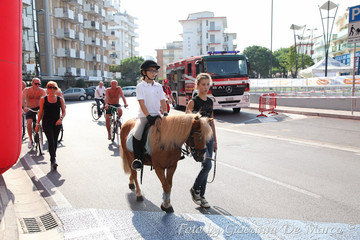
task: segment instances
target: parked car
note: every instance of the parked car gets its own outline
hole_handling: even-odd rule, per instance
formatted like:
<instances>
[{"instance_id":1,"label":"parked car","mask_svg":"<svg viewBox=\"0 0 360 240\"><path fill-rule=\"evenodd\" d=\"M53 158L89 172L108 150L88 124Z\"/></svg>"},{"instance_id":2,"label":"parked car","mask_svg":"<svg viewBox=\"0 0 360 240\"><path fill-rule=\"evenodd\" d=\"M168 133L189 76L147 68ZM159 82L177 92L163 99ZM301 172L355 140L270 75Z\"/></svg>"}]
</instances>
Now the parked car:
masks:
<instances>
[{"instance_id":1,"label":"parked car","mask_svg":"<svg viewBox=\"0 0 360 240\"><path fill-rule=\"evenodd\" d=\"M94 88L89 88L91 87L85 89L86 93L86 97L89 101L90 100L94 98L95 91Z\"/></svg>"},{"instance_id":2,"label":"parked car","mask_svg":"<svg viewBox=\"0 0 360 240\"><path fill-rule=\"evenodd\" d=\"M65 100L78 100L82 101L86 99L86 93L85 89L81 88L69 88L63 92L63 96Z\"/></svg>"},{"instance_id":3,"label":"parked car","mask_svg":"<svg viewBox=\"0 0 360 240\"><path fill-rule=\"evenodd\" d=\"M136 96L136 86L124 86L126 87L122 87L122 90L125 96Z\"/></svg>"}]
</instances>

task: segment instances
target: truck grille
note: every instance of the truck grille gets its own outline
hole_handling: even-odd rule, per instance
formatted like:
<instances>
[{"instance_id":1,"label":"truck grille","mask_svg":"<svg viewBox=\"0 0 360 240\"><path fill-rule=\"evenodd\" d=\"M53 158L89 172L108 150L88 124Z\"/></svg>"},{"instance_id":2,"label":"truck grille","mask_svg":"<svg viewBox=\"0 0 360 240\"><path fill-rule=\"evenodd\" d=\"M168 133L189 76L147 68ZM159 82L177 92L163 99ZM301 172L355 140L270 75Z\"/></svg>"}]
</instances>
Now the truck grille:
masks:
<instances>
[{"instance_id":1,"label":"truck grille","mask_svg":"<svg viewBox=\"0 0 360 240\"><path fill-rule=\"evenodd\" d=\"M230 96L239 95L243 95L247 85L225 85L223 86L212 86L210 89L214 97L223 96Z\"/></svg>"}]
</instances>

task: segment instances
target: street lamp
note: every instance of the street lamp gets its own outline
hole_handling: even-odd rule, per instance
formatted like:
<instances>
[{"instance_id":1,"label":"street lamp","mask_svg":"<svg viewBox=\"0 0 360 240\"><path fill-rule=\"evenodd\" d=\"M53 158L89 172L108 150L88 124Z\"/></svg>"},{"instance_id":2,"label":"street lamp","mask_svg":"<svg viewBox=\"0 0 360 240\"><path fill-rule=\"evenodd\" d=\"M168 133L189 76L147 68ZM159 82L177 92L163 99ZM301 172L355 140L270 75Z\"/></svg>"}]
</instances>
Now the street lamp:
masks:
<instances>
[{"instance_id":1,"label":"street lamp","mask_svg":"<svg viewBox=\"0 0 360 240\"><path fill-rule=\"evenodd\" d=\"M294 24L293 23L290 27L291 31L292 29L294 34L295 50L295 62L296 66L295 73L295 78L297 75L297 68L298 70L297 61L297 56L296 41L296 36L297 36L295 31L297 30L301 30L301 29L305 28L306 25L302 26L298 26Z\"/></svg>"},{"instance_id":2,"label":"street lamp","mask_svg":"<svg viewBox=\"0 0 360 240\"><path fill-rule=\"evenodd\" d=\"M314 43L313 38L314 40L313 36L313 32L319 29L315 28L311 28L313 29L309 28L306 30L311 31L310 46L310 55L312 59L313 52L312 54L313 49L313 45Z\"/></svg>"},{"instance_id":3,"label":"street lamp","mask_svg":"<svg viewBox=\"0 0 360 240\"><path fill-rule=\"evenodd\" d=\"M319 9L322 22L323 31L325 50L325 77L327 77L327 73L328 57L328 51L330 43L332 32L333 27L338 8L338 5L330 1L326 1L322 6L319 6ZM333 18L331 29L329 34L329 19L332 18ZM333 10L335 7L336 9L334 16L330 16L330 10ZM323 17L322 15L322 11L320 10L324 10L327 11L327 17ZM324 21L326 18L327 26L326 31L325 33Z\"/></svg>"}]
</instances>

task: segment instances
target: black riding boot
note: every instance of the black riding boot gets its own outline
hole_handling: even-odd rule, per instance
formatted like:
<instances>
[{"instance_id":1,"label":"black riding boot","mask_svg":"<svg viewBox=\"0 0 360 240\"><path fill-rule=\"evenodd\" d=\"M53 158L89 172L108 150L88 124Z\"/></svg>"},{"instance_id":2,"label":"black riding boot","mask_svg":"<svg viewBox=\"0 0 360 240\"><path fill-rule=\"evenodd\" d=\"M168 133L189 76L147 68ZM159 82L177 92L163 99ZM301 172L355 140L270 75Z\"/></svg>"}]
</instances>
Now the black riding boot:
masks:
<instances>
[{"instance_id":1,"label":"black riding boot","mask_svg":"<svg viewBox=\"0 0 360 240\"><path fill-rule=\"evenodd\" d=\"M143 164L142 149L142 142L141 140L137 140L134 136L133 139L133 143L134 161L132 163L132 169L137 170L141 169Z\"/></svg>"}]
</instances>

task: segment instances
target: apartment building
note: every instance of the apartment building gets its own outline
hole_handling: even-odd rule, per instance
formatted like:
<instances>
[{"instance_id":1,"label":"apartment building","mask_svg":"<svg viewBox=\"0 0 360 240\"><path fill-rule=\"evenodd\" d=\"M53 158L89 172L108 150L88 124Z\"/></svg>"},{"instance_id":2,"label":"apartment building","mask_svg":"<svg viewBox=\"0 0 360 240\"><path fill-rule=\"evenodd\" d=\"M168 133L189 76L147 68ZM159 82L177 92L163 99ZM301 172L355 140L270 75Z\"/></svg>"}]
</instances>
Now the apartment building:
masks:
<instances>
[{"instance_id":1,"label":"apartment building","mask_svg":"<svg viewBox=\"0 0 360 240\"><path fill-rule=\"evenodd\" d=\"M166 65L172 62L182 59L183 53L183 42L181 41L173 41L175 42L165 44L167 45L165 49L156 49L157 55L157 64L162 67L159 69L158 78L162 79L166 78Z\"/></svg>"},{"instance_id":2,"label":"apartment building","mask_svg":"<svg viewBox=\"0 0 360 240\"><path fill-rule=\"evenodd\" d=\"M82 79L89 85L95 85L100 81L106 81L121 76L120 73L110 73L108 68L112 65L120 65L122 59L138 54L135 50L137 34L134 32L138 28L134 21L137 20L127 14L120 13L119 5L119 1L109 0L24 0L30 1L30 5L23 8L31 7L34 9L33 16L28 16L27 10L23 16L33 18L29 21L33 23L34 42L31 42L31 34L23 34L24 43L33 46L34 57L36 46L38 45L38 57L34 58L35 64L39 64L39 74L44 81L53 80L57 81L61 88L66 88L74 84L75 80ZM28 55L23 54L23 59L29 59ZM132 44L128 43L131 37Z\"/></svg>"},{"instance_id":3,"label":"apartment building","mask_svg":"<svg viewBox=\"0 0 360 240\"><path fill-rule=\"evenodd\" d=\"M232 43L236 38L236 33L225 33L227 26L227 22L226 17L215 17L214 13L206 11L202 12L189 14L187 19L178 21L182 24L183 30L182 34L183 40L183 58L187 58L191 56L195 56L207 54L208 51L231 51L236 50L236 45Z\"/></svg>"},{"instance_id":4,"label":"apartment building","mask_svg":"<svg viewBox=\"0 0 360 240\"><path fill-rule=\"evenodd\" d=\"M354 44L352 43L350 44L347 42L348 34L349 12L346 12L336 20L334 28L336 33L332 35L331 45L329 49L329 56L349 66L353 66L354 60ZM355 56L358 57L355 63L356 67L356 74L360 74L359 69L360 46L358 46L355 52Z\"/></svg>"}]
</instances>

